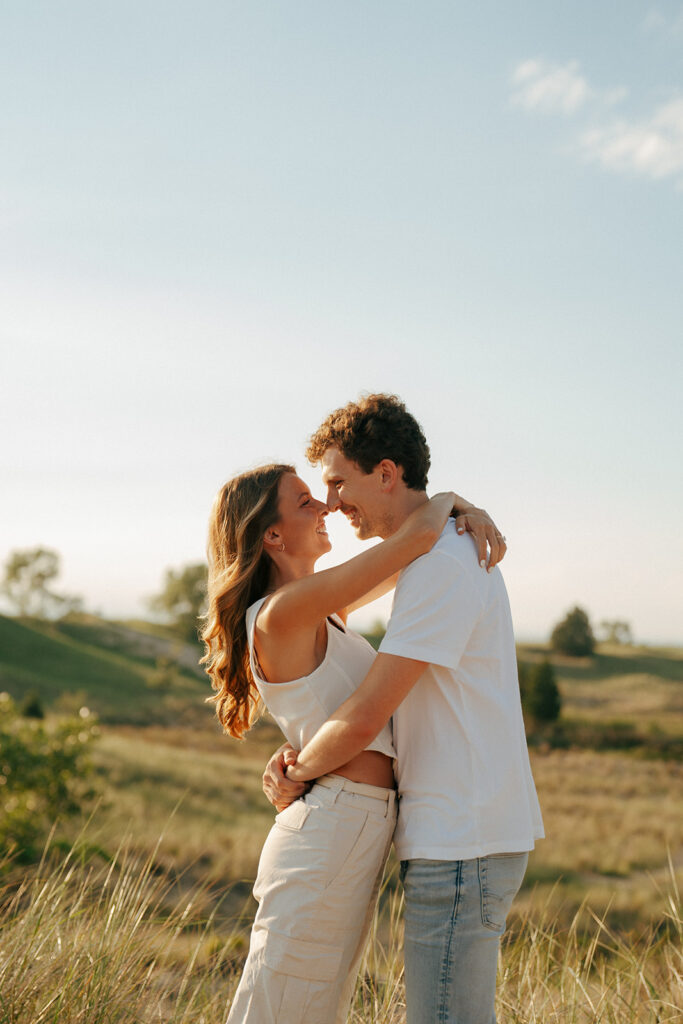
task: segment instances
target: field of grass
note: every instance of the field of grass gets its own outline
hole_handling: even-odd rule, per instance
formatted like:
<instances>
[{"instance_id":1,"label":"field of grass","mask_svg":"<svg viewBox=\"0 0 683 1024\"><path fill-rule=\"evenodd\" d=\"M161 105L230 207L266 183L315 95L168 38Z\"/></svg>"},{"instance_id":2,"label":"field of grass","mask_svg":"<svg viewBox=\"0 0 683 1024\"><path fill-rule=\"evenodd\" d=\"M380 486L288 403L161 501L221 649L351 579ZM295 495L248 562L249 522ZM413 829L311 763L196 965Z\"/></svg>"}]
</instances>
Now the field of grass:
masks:
<instances>
[{"instance_id":1,"label":"field of grass","mask_svg":"<svg viewBox=\"0 0 683 1024\"><path fill-rule=\"evenodd\" d=\"M100 801L89 822L60 822L49 860L39 869L6 869L0 906L0 1024L148 1021L209 1022L222 1021L244 954L254 904L249 895L259 852L274 815L261 792L261 771L280 738L277 728L264 719L243 744L223 736L204 701L210 690L196 666L198 648L177 646L159 629L149 630L77 617L66 623L37 626L0 617L0 686L19 700L27 690L36 691L48 711L73 692L101 715L101 734L93 753ZM675 1006L683 1004L679 889L683 881L683 763L610 750L556 749L543 743L530 754L548 835L533 852L525 884L512 912L499 989L499 1021L546 1021L675 1021ZM567 721L624 722L651 735L683 736L683 651L625 649L601 650L595 658L578 661L555 659ZM354 1023L397 1024L402 1019L400 888L394 871L388 878L378 918L376 948L357 996ZM160 658L173 660L173 676L161 692L153 686ZM519 658L533 661L548 653L539 647L522 647Z\"/></svg>"},{"instance_id":2,"label":"field of grass","mask_svg":"<svg viewBox=\"0 0 683 1024\"><path fill-rule=\"evenodd\" d=\"M243 951L239 935L217 928L217 916L206 913L201 889L179 896L176 884L157 869L154 852L146 859L137 858L124 842L106 864L98 866L75 850L60 861L44 861L0 902L0 1024L151 1024L162 1020L171 1024L208 1024L224 1020L238 980ZM675 888L671 886L666 930L649 930L628 943L598 921L589 942L584 938L580 913L564 928L558 927L556 916L544 906L536 907L508 933L501 952L497 993L499 1024L673 1024L681 1020L683 973L681 906ZM400 896L396 892L384 903L389 919L383 942L376 935L362 968L350 1019L351 1024L400 1024L406 1019L402 977Z\"/></svg>"},{"instance_id":3,"label":"field of grass","mask_svg":"<svg viewBox=\"0 0 683 1024\"><path fill-rule=\"evenodd\" d=\"M622 931L659 924L666 909L665 887L672 867L679 884L683 884L683 766L677 763L637 759L625 754L551 750L530 755L544 816L547 838L537 844L515 912L521 914L538 901L548 904L563 922L571 918L584 900ZM266 725L241 745L213 731L105 729L95 755L104 800L92 824L98 828L97 842L109 850L129 828L141 855L147 854L164 831L156 859L166 868L183 865L192 877L219 886L226 880L249 880L255 875L260 848L274 816L261 791L261 775L265 761L280 739L274 729Z\"/></svg>"}]
</instances>

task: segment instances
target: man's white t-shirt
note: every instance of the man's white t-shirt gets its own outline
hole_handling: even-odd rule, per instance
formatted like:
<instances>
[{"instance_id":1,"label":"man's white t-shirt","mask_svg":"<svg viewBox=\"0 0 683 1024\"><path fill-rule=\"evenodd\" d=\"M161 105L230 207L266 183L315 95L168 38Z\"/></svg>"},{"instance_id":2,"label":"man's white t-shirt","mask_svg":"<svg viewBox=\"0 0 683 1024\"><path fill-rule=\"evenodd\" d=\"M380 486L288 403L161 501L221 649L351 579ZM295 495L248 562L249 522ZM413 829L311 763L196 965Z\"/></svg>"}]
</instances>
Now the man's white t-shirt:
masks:
<instances>
[{"instance_id":1,"label":"man's white t-shirt","mask_svg":"<svg viewBox=\"0 0 683 1024\"><path fill-rule=\"evenodd\" d=\"M498 567L489 574L478 565L475 546L470 536L457 534L453 520L449 520L434 548L401 571L395 591L391 618L379 652L429 662L427 669L393 715L393 729L400 803L395 843L399 859L461 860L497 853L529 851L545 833L530 767L521 708L512 622L506 589Z\"/></svg>"}]
</instances>

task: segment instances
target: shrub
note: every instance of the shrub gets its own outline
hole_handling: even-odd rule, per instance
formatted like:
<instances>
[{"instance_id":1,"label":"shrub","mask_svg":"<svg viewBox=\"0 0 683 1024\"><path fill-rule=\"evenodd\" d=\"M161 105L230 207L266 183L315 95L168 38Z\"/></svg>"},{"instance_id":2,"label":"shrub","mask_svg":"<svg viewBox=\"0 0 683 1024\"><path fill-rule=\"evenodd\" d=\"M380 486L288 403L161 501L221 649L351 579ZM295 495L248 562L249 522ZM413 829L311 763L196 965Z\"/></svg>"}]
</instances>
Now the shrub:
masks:
<instances>
[{"instance_id":1,"label":"shrub","mask_svg":"<svg viewBox=\"0 0 683 1024\"><path fill-rule=\"evenodd\" d=\"M0 696L0 844L17 862L26 863L34 859L56 817L77 813L92 799L93 792L89 784L91 769L88 754L90 745L96 733L96 723L87 708L82 708L78 718L58 719L48 723L36 718L23 718L7 693Z\"/></svg>"},{"instance_id":2,"label":"shrub","mask_svg":"<svg viewBox=\"0 0 683 1024\"><path fill-rule=\"evenodd\" d=\"M551 645L557 652L576 657L592 655L595 645L595 640L587 614L577 606L572 609L561 622L556 625L551 634Z\"/></svg>"},{"instance_id":3,"label":"shrub","mask_svg":"<svg viewBox=\"0 0 683 1024\"><path fill-rule=\"evenodd\" d=\"M536 723L544 724L556 721L559 717L561 709L561 698L557 684L553 667L547 659L529 669L524 686L523 706Z\"/></svg>"},{"instance_id":4,"label":"shrub","mask_svg":"<svg viewBox=\"0 0 683 1024\"><path fill-rule=\"evenodd\" d=\"M25 696L21 704L20 713L23 717L41 719L45 718L43 708L40 699L36 693L32 692Z\"/></svg>"}]
</instances>

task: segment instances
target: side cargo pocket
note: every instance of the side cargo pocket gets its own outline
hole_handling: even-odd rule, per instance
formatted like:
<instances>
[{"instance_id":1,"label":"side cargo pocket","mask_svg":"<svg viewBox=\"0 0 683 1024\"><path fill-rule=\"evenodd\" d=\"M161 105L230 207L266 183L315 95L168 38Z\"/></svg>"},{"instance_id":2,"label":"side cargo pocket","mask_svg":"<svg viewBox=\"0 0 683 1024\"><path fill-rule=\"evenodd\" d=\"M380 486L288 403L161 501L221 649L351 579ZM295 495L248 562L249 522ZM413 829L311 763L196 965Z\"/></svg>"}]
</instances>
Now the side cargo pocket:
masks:
<instances>
[{"instance_id":1,"label":"side cargo pocket","mask_svg":"<svg viewBox=\"0 0 683 1024\"><path fill-rule=\"evenodd\" d=\"M341 968L344 951L343 947L328 946L293 938L269 931L264 948L264 964L274 974L273 983L280 993L277 1021L283 1024L330 1024L336 1017L342 981Z\"/></svg>"}]
</instances>

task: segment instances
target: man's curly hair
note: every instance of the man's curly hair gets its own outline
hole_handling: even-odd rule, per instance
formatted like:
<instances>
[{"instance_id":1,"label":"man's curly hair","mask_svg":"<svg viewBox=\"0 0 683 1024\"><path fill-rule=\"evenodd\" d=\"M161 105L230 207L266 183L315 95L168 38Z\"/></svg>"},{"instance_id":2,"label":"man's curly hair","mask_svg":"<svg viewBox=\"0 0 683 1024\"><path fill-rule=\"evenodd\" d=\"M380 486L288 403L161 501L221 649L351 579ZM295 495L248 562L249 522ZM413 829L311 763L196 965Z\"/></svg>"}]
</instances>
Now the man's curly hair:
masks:
<instances>
[{"instance_id":1,"label":"man's curly hair","mask_svg":"<svg viewBox=\"0 0 683 1024\"><path fill-rule=\"evenodd\" d=\"M396 395L370 394L332 412L311 437L306 453L311 464L319 463L327 449L334 447L369 475L383 458L390 459L401 467L405 484L410 488L421 491L427 488L427 476L430 465L430 454L426 439L420 425L407 410L403 402Z\"/></svg>"}]
</instances>

